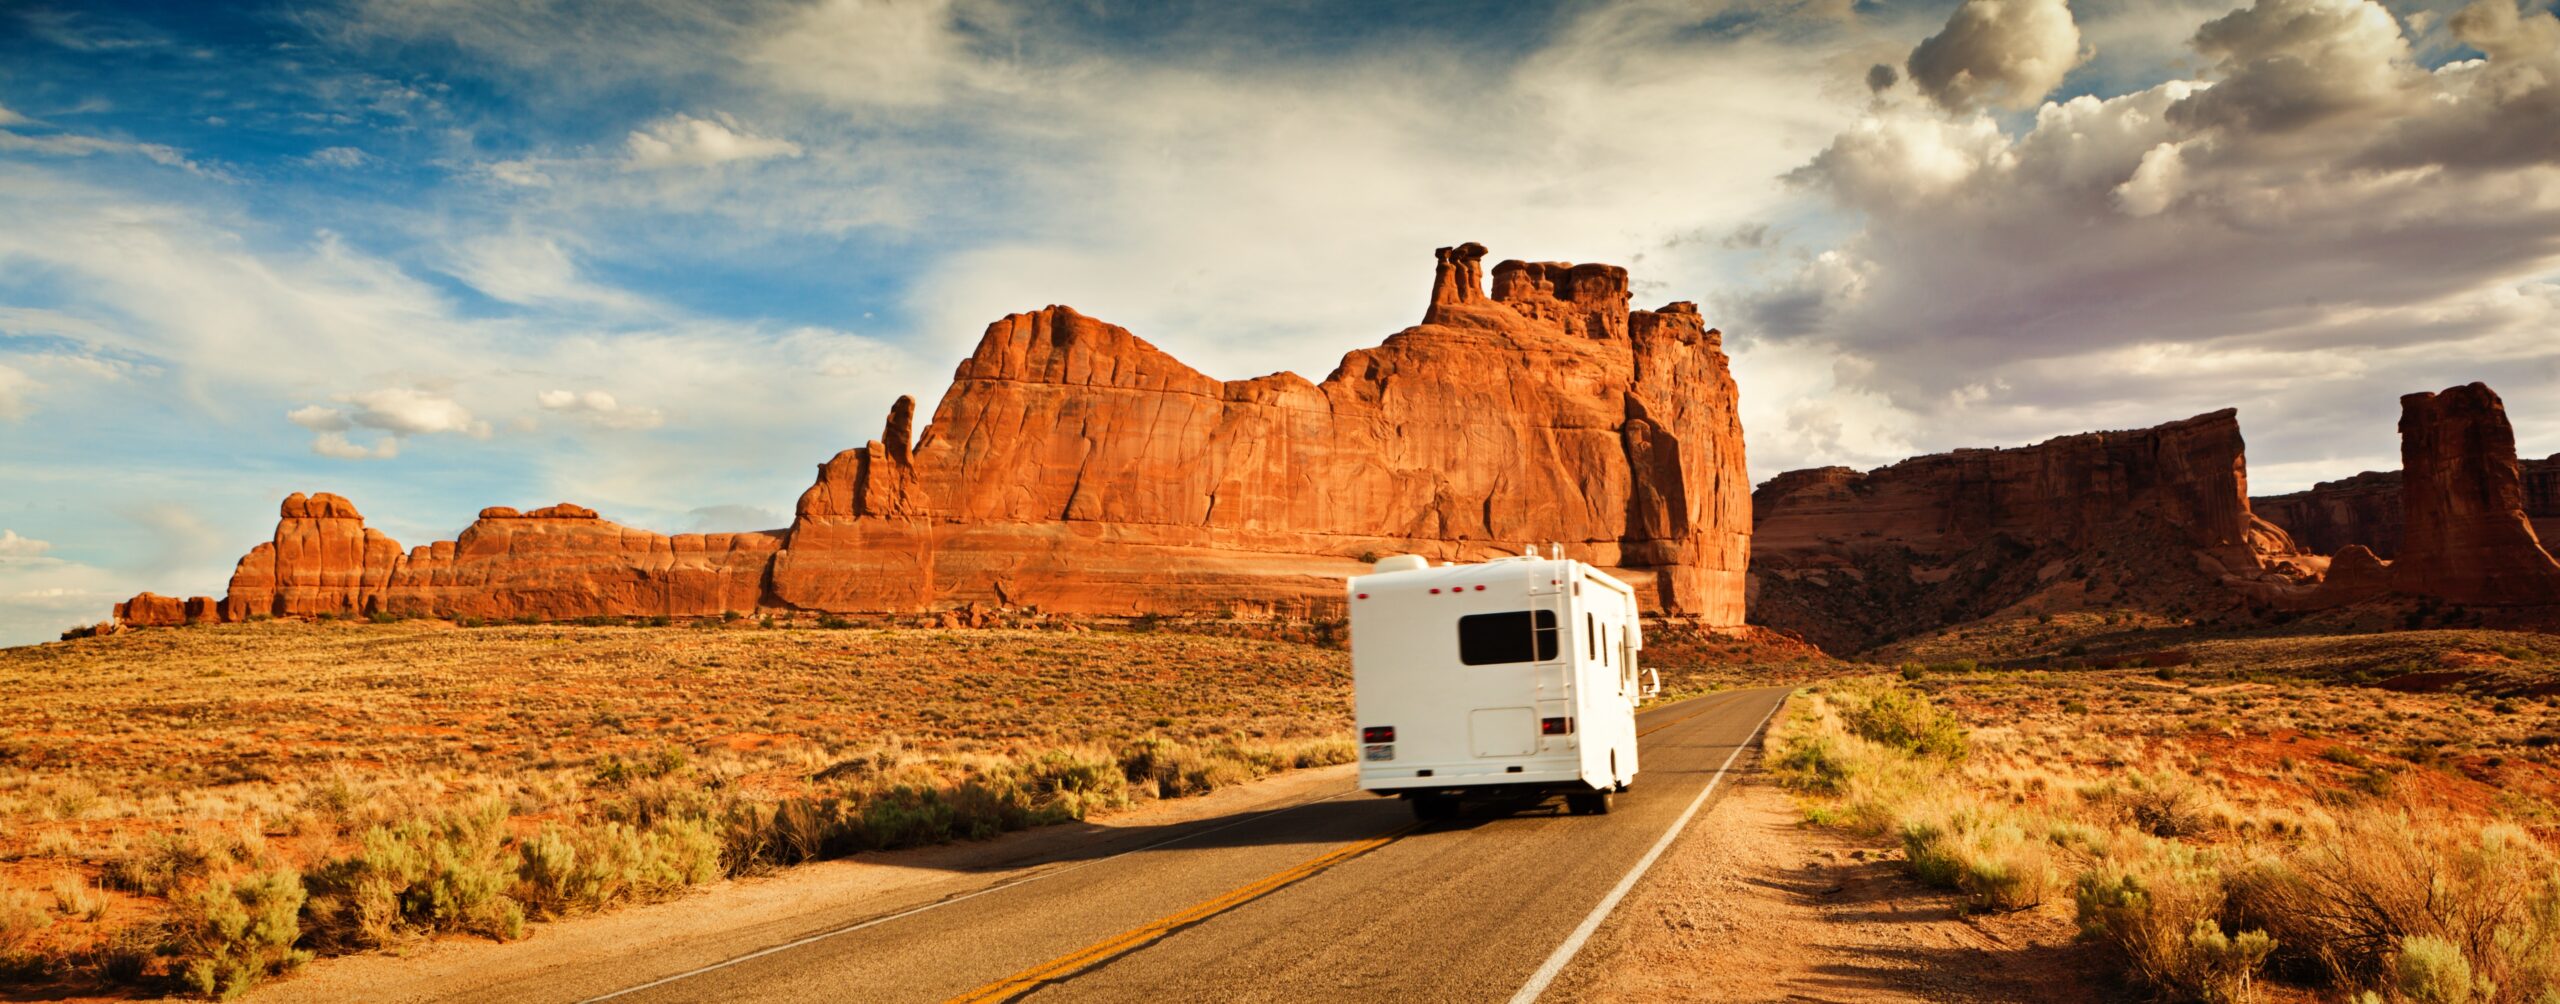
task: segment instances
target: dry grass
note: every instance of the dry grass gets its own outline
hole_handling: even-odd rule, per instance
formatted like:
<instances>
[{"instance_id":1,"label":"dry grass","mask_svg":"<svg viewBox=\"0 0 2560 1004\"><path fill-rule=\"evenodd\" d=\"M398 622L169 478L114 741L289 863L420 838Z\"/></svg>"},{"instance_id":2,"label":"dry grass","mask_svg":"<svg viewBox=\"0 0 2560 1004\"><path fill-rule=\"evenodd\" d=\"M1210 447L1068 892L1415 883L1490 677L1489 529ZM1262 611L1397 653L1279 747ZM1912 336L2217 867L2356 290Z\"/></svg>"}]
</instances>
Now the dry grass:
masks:
<instances>
[{"instance_id":1,"label":"dry grass","mask_svg":"<svg viewBox=\"0 0 2560 1004\"><path fill-rule=\"evenodd\" d=\"M2560 699L2510 689L2404 693L2354 683L2406 677L2367 671L2449 652L2490 652L2512 664L2536 666L2547 640L2431 630L2404 636L2205 642L2174 666L2115 671L1988 671L1954 658L1888 675L1832 683L1800 695L1771 737L1772 766L1805 796L1810 819L1898 840L1915 876L1962 892L1977 908L2069 910L2087 935L2114 950L2128 979L2167 999L2219 1001L2265 997L2267 978L2380 1001L2538 1002L2560 998L2560 759Z\"/></svg>"},{"instance_id":2,"label":"dry grass","mask_svg":"<svg viewBox=\"0 0 2560 1004\"><path fill-rule=\"evenodd\" d=\"M379 625L272 623L130 633L0 652L0 962L15 979L94 989L118 983L226 995L317 952L360 950L447 931L510 939L536 919L662 897L709 878L857 851L984 836L1349 758L1348 658L1336 648L1163 631L1138 633L695 627L459 627L417 622Z\"/></svg>"}]
</instances>

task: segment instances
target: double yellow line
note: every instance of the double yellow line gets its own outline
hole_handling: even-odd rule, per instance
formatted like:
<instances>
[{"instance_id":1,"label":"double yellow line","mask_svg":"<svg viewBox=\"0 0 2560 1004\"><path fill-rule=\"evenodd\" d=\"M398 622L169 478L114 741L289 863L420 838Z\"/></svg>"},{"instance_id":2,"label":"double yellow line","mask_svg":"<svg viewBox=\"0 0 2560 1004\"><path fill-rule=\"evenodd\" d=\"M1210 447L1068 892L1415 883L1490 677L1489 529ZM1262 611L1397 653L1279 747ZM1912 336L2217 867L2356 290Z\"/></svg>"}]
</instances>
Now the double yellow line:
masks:
<instances>
[{"instance_id":1,"label":"double yellow line","mask_svg":"<svg viewBox=\"0 0 2560 1004\"><path fill-rule=\"evenodd\" d=\"M1412 823L1380 836L1350 844L1177 913L1114 936L1086 948L982 986L951 999L947 1004L980 1004L1010 1000L1027 993L1048 982L1073 975L1144 946L1171 933L1271 893L1342 862L1382 847L1417 829L1422 824Z\"/></svg>"}]
</instances>

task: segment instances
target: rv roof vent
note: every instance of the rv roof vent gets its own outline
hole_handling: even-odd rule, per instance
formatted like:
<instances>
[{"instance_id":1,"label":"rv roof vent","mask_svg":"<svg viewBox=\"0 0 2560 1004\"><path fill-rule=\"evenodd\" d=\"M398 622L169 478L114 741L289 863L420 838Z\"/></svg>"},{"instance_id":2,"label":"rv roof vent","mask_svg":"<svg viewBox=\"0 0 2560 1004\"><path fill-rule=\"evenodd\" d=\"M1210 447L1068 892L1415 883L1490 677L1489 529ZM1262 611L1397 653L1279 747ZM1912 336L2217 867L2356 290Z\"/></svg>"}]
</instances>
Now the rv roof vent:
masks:
<instances>
[{"instance_id":1,"label":"rv roof vent","mask_svg":"<svg viewBox=\"0 0 2560 1004\"><path fill-rule=\"evenodd\" d=\"M1403 554L1388 557L1378 560L1373 567L1374 572L1383 573L1427 569L1430 565L1429 559L1419 555Z\"/></svg>"}]
</instances>

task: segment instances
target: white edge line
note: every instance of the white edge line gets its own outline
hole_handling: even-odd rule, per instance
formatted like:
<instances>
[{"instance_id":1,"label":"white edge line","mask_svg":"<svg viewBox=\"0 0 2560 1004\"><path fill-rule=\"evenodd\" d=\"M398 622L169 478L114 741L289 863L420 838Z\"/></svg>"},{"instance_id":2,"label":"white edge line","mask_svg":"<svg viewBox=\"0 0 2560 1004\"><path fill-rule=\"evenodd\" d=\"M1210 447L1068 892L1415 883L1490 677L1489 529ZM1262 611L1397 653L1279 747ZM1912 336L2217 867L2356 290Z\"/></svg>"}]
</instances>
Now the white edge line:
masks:
<instances>
[{"instance_id":1,"label":"white edge line","mask_svg":"<svg viewBox=\"0 0 2560 1004\"><path fill-rule=\"evenodd\" d=\"M807 945L891 922L978 897L1034 882L1088 866L1095 865L1260 820L1270 816L1343 797L1361 790L1355 789L1280 807L1217 826L1185 834L1110 855L1040 872L960 895L927 903L902 911L814 934L637 985L582 999L578 1004L592 1004L655 988ZM1603 912L1622 895L1635 876L1631 876L1604 904ZM1663 846L1657 845L1638 870L1637 875L1661 852ZM1542 979L1536 984L1540 987L1554 976L1541 969ZM1578 931L1571 944L1577 946L1588 931ZM1676 834L1689 817L1685 813L1678 825L1672 831ZM1596 927L1596 919L1586 922L1585 927ZM1698 803L1693 803L1688 812L1695 813ZM1683 702L1674 701L1666 708ZM1559 969L1561 963L1550 963ZM1727 766L1733 761L1729 755Z\"/></svg>"},{"instance_id":2,"label":"white edge line","mask_svg":"<svg viewBox=\"0 0 2560 1004\"><path fill-rule=\"evenodd\" d=\"M1051 869L857 923L812 934L797 939L647 982L583 999L579 1004L590 1004L644 991L804 946L1073 871L1257 821L1273 815L1336 799L1360 791L1356 789L1280 807L1220 825L1187 833L1103 857Z\"/></svg>"},{"instance_id":3,"label":"white edge line","mask_svg":"<svg viewBox=\"0 0 2560 1004\"><path fill-rule=\"evenodd\" d=\"M1533 1004L1571 961L1623 898L1685 830L1690 821L1703 806L1742 751L1750 747L1787 695L1781 695L1750 733L1735 748L1708 783L1664 834L1584 919L1510 1000L1510 1004Z\"/></svg>"}]
</instances>

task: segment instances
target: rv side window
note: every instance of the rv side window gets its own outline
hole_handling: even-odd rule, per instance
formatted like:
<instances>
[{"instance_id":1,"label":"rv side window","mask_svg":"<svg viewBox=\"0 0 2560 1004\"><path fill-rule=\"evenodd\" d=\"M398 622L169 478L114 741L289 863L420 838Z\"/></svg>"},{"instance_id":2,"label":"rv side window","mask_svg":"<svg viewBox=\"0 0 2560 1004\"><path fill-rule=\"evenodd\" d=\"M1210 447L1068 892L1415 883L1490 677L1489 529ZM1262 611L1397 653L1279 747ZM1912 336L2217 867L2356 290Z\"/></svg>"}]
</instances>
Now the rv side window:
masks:
<instances>
[{"instance_id":1,"label":"rv side window","mask_svg":"<svg viewBox=\"0 0 2560 1004\"><path fill-rule=\"evenodd\" d=\"M1554 611L1541 610L1471 615L1458 618L1460 661L1466 665L1491 665L1553 660L1559 653L1558 622Z\"/></svg>"}]
</instances>

